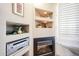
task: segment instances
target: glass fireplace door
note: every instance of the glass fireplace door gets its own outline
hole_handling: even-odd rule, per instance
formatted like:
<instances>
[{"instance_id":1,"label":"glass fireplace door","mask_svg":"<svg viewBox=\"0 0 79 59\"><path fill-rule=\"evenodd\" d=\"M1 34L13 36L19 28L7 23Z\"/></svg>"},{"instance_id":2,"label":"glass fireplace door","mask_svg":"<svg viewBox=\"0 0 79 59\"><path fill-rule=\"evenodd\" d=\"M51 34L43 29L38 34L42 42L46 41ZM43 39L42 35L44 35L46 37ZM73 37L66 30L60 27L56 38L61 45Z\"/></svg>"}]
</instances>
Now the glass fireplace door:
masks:
<instances>
[{"instance_id":1,"label":"glass fireplace door","mask_svg":"<svg viewBox=\"0 0 79 59\"><path fill-rule=\"evenodd\" d=\"M51 53L53 54L53 53L55 49L54 44L55 46L53 39L43 38L45 39L38 38L36 40L35 38L34 44L35 48L34 46L34 51L35 55L47 55Z\"/></svg>"}]
</instances>

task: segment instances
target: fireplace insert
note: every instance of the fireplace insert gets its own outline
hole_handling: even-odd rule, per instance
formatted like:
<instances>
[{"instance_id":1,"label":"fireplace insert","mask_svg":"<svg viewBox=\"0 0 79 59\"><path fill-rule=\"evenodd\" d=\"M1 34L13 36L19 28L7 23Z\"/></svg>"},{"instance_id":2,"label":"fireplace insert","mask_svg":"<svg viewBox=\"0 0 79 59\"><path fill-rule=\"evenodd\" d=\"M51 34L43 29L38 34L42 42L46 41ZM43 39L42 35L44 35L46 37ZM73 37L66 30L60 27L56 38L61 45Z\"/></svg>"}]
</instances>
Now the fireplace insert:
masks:
<instances>
[{"instance_id":1,"label":"fireplace insert","mask_svg":"<svg viewBox=\"0 0 79 59\"><path fill-rule=\"evenodd\" d=\"M54 56L55 54L55 38L53 37L45 37L41 38L34 38L34 55L37 56Z\"/></svg>"}]
</instances>

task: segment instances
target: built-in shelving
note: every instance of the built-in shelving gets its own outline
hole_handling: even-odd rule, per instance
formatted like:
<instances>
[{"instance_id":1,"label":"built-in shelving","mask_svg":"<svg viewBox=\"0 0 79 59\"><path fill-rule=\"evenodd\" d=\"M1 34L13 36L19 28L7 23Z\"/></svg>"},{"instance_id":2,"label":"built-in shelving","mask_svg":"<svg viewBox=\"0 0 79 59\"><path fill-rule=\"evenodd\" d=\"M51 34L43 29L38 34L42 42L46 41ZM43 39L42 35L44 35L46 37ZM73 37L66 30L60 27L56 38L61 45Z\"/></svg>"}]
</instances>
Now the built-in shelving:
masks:
<instances>
[{"instance_id":1,"label":"built-in shelving","mask_svg":"<svg viewBox=\"0 0 79 59\"><path fill-rule=\"evenodd\" d=\"M29 33L29 25L27 24L13 23L11 22L6 22L6 35L14 35L26 33Z\"/></svg>"},{"instance_id":2,"label":"built-in shelving","mask_svg":"<svg viewBox=\"0 0 79 59\"><path fill-rule=\"evenodd\" d=\"M29 36L29 25L28 24L26 25L25 24L20 24L20 23L6 22L6 39L7 39L7 41L17 40L17 39L24 38L24 37L28 37ZM21 29L19 29L20 27ZM19 31L19 30L21 30ZM20 31L22 31L20 32Z\"/></svg>"},{"instance_id":3,"label":"built-in shelving","mask_svg":"<svg viewBox=\"0 0 79 59\"><path fill-rule=\"evenodd\" d=\"M52 28L53 24L52 18L54 17L52 17L53 13L54 12L49 11L36 8L35 9L35 24L36 28Z\"/></svg>"}]
</instances>

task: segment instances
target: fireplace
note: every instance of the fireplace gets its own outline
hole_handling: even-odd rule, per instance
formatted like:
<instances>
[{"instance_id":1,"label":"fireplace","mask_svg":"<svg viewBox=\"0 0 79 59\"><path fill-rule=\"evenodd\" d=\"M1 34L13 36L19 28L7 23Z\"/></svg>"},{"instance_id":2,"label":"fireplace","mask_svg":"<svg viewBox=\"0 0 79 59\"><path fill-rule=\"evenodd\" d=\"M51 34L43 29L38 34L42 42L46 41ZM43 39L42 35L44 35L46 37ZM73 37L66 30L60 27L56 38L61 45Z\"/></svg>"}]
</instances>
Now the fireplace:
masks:
<instances>
[{"instance_id":1,"label":"fireplace","mask_svg":"<svg viewBox=\"0 0 79 59\"><path fill-rule=\"evenodd\" d=\"M34 55L37 56L54 56L55 54L55 38L53 37L45 37L41 38L34 38Z\"/></svg>"}]
</instances>

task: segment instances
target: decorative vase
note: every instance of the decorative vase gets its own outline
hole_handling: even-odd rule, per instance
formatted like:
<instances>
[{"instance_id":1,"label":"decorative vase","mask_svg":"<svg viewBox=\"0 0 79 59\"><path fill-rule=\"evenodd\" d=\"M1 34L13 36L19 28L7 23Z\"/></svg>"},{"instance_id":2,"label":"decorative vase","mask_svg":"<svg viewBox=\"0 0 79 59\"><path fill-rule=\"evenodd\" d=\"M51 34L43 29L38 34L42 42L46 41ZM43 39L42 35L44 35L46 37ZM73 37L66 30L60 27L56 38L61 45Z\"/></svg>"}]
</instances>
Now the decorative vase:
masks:
<instances>
[{"instance_id":1,"label":"decorative vase","mask_svg":"<svg viewBox=\"0 0 79 59\"><path fill-rule=\"evenodd\" d=\"M21 31L22 27L19 27L18 31L17 32L18 34L22 34L22 29Z\"/></svg>"}]
</instances>

